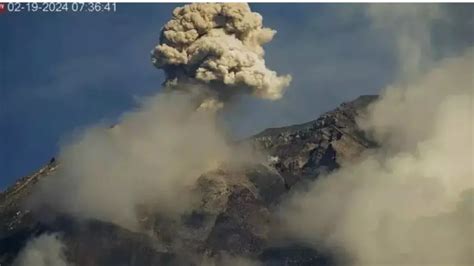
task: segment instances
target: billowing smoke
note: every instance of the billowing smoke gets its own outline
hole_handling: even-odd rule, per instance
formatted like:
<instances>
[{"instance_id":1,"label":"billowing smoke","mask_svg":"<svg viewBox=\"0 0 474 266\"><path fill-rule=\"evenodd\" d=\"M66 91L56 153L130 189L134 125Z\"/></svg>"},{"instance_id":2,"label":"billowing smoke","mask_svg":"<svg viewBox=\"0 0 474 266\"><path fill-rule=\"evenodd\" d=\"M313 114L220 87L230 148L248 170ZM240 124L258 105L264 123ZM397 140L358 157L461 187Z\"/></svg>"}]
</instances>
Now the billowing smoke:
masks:
<instances>
[{"instance_id":1,"label":"billowing smoke","mask_svg":"<svg viewBox=\"0 0 474 266\"><path fill-rule=\"evenodd\" d=\"M378 140L387 145L353 165L346 165L340 170L314 183L308 193L298 194L286 206L283 216L288 223L292 234L312 243L344 248L354 257L358 265L379 265L385 263L398 265L413 264L469 265L474 262L472 255L474 234L472 223L474 212L473 182L473 141L472 81L473 56L471 51L466 57L448 60L416 83L402 88L389 87L381 100L372 107L371 115L365 122L365 126L373 131Z\"/></svg>"},{"instance_id":2,"label":"billowing smoke","mask_svg":"<svg viewBox=\"0 0 474 266\"><path fill-rule=\"evenodd\" d=\"M330 247L347 252L355 265L474 265L474 229L473 225L474 213L473 135L474 115L472 104L474 89L474 48L457 57L447 58L430 65L430 70L426 72L417 68L417 75L403 78L403 82L387 87L383 92L380 100L369 108L368 116L360 119L359 123L382 147L368 153L356 163L343 163L341 170L313 182L307 192L297 193L283 205L280 215L288 227L288 235L316 246ZM399 47L402 74L416 63L403 61L414 51L420 51L415 38L418 34L410 32L410 37L403 37L411 40L413 47L407 50L404 41ZM419 45L424 48L426 39L425 32L421 32ZM410 23L393 24L410 27ZM396 31L405 33L405 28ZM407 19L406 14L399 19Z\"/></svg>"},{"instance_id":3,"label":"billowing smoke","mask_svg":"<svg viewBox=\"0 0 474 266\"><path fill-rule=\"evenodd\" d=\"M258 160L241 146L235 147L230 144L218 122L216 110L232 95L247 91L256 96L271 99L278 99L290 81L290 77L280 77L265 67L262 44L271 40L275 32L262 26L261 15L251 12L247 4L191 4L175 10L171 21L166 24L162 32L161 44L157 46L153 55L155 65L166 72L168 88L164 92L145 100L137 110L123 115L120 122L111 128L105 125L98 125L88 128L63 145L59 155L60 166L55 174L42 182L31 198L30 203L34 210L47 208L57 213L66 213L82 219L95 219L115 223L133 230L140 229L140 215L148 210L171 216L181 214L190 208L195 200L190 192L200 175L222 164L240 164L247 160Z\"/></svg>"},{"instance_id":4,"label":"billowing smoke","mask_svg":"<svg viewBox=\"0 0 474 266\"><path fill-rule=\"evenodd\" d=\"M13 263L14 266L72 266L72 264L68 263L65 254L65 247L58 235L54 234L43 234L29 241L26 245L21 251Z\"/></svg>"},{"instance_id":5,"label":"billowing smoke","mask_svg":"<svg viewBox=\"0 0 474 266\"><path fill-rule=\"evenodd\" d=\"M131 229L137 229L138 215L143 208L152 208L156 211L169 215L177 214L188 208L193 201L189 192L199 176L207 171L219 166L223 162L240 163L245 158L253 160L251 155L229 144L215 119L216 113L209 110L196 111L193 106L195 96L185 93L167 92L145 100L139 110L125 114L117 125L112 128L100 125L89 128L77 135L71 143L66 143L62 148L59 156L60 166L55 174L42 182L30 202L37 207L47 207L59 212L71 214L79 218L92 218L115 223Z\"/></svg>"},{"instance_id":6,"label":"billowing smoke","mask_svg":"<svg viewBox=\"0 0 474 266\"><path fill-rule=\"evenodd\" d=\"M439 5L407 4L408 5L392 4L372 4L367 8L367 12L372 20L374 29L382 32L389 33L388 35L394 43L395 50L397 54L400 72L399 74L401 81L415 77L422 71L429 67L432 62L433 54L431 39L432 26L434 22L446 19Z\"/></svg>"},{"instance_id":7,"label":"billowing smoke","mask_svg":"<svg viewBox=\"0 0 474 266\"><path fill-rule=\"evenodd\" d=\"M281 76L266 67L262 45L271 41L276 31L262 27L262 18L258 13L252 12L246 3L197 3L176 8L173 13L173 18L162 28L160 43L152 52L152 60L155 66L164 70L166 74L166 85L171 88L182 88L182 84L206 83L206 97L202 99L203 107L222 107L223 103L236 94L248 93L266 99L274 100L282 97L283 91L289 84L291 79L289 75Z\"/></svg>"}]
</instances>

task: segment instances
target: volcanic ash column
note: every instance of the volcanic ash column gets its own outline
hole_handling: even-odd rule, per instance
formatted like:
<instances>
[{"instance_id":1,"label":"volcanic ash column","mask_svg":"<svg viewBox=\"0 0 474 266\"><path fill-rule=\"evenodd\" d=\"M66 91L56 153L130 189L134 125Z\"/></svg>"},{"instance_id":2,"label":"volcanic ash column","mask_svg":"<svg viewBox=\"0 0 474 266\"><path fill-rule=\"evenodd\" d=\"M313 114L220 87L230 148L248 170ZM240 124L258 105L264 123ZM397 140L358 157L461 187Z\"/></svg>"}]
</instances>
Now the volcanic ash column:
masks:
<instances>
[{"instance_id":1,"label":"volcanic ash column","mask_svg":"<svg viewBox=\"0 0 474 266\"><path fill-rule=\"evenodd\" d=\"M172 19L166 23L161 32L160 42L152 52L152 62L156 67L164 70L166 75L165 87L172 90L196 88L204 98L200 100L199 107L206 109L218 109L234 95L248 93L261 98L272 100L281 98L284 90L289 84L291 80L291 75L278 76L276 72L269 69L265 65L263 44L270 42L277 31L262 27L262 15L252 12L247 4L243 3L205 4L198 3L175 8Z\"/></svg>"}]
</instances>

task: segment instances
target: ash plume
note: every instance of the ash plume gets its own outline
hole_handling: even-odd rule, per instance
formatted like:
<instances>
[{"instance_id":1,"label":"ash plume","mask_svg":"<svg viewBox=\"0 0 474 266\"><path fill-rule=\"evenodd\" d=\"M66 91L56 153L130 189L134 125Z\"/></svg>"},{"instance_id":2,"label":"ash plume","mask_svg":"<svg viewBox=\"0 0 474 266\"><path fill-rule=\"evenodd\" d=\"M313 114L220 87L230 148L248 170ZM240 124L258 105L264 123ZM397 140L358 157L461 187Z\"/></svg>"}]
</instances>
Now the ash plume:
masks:
<instances>
[{"instance_id":1,"label":"ash plume","mask_svg":"<svg viewBox=\"0 0 474 266\"><path fill-rule=\"evenodd\" d=\"M251 11L248 5L244 3L197 3L179 7L174 10L172 19L162 28L160 42L152 52L152 61L156 67L164 70L166 75L166 86L174 90L182 84L206 84L206 96L202 100L203 108L219 107L233 96L244 93L248 93L264 99L275 100L281 98L284 90L289 84L291 79L290 75L278 76L276 72L269 69L265 65L263 45L271 41L276 31L262 26L262 18L260 14Z\"/></svg>"},{"instance_id":2,"label":"ash plume","mask_svg":"<svg viewBox=\"0 0 474 266\"><path fill-rule=\"evenodd\" d=\"M92 126L76 134L72 139L62 145L58 158L60 166L52 176L41 182L30 198L29 206L40 213L42 209L51 210L55 213L67 214L79 219L94 219L114 223L131 230L140 230L140 215L147 209L165 216L176 217L190 209L195 200L190 192L201 175L222 165L239 165L249 161L258 161L258 156L246 149L231 144L218 120L216 111L231 95L249 90L256 96L272 99L281 97L282 89L289 83L289 77L277 77L275 73L267 69L264 64L262 44L271 40L274 31L262 27L262 19L259 14L251 12L247 4L194 4L175 9L172 20L165 25L162 35L162 42L155 51L154 64L164 69L168 78L168 89L144 100L136 110L124 114L117 125L111 128L101 124ZM209 81L210 83L188 82L191 69L195 70L194 81ZM172 76L178 81L169 89ZM177 53L190 56L185 58L175 57Z\"/></svg>"}]
</instances>

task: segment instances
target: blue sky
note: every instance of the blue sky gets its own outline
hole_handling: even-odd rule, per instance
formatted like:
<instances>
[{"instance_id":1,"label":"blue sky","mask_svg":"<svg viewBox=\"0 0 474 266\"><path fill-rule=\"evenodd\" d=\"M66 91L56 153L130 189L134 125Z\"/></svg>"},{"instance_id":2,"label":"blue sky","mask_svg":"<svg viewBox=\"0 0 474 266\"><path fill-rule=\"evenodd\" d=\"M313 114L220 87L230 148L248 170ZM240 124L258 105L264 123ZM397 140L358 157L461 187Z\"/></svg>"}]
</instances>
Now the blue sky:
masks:
<instances>
[{"instance_id":1,"label":"blue sky","mask_svg":"<svg viewBox=\"0 0 474 266\"><path fill-rule=\"evenodd\" d=\"M77 130L98 122L105 121L112 124L120 114L133 109L137 104L137 99L158 92L163 78L162 72L154 68L150 61L150 51L157 42L161 26L169 19L175 4L118 4L117 12L96 14L84 13L38 13L0 14L0 190L11 184L17 179L33 172L44 164L58 152L59 145ZM276 103L246 98L236 106L233 114L226 117L226 122L232 132L238 137L247 136L268 127L281 126L315 119L319 114L359 95L376 93L395 78L396 61L390 37L373 30L362 5L312 4L251 4L252 9L262 14L265 25L278 31L274 41L266 46L266 65L282 74L291 73L293 81L284 98ZM460 38L455 43L461 47L472 43L472 38L465 37L471 27L457 27L457 33L449 38ZM470 17L472 9L458 8L465 17ZM444 40L446 36L440 33L440 40ZM451 32L449 27L443 32Z\"/></svg>"}]
</instances>

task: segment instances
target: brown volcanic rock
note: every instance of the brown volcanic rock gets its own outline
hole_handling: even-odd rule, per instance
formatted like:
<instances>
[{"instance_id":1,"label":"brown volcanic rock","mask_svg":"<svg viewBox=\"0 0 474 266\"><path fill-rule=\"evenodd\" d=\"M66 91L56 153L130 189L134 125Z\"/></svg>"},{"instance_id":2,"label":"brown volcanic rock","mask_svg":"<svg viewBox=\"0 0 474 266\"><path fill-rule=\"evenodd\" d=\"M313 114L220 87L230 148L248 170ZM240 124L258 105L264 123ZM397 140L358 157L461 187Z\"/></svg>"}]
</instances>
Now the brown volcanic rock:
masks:
<instances>
[{"instance_id":1,"label":"brown volcanic rock","mask_svg":"<svg viewBox=\"0 0 474 266\"><path fill-rule=\"evenodd\" d=\"M200 180L200 187L203 191L210 190L208 184L219 180L224 185L214 186L220 197L213 197L216 194L202 193L206 208L215 212L215 219L211 230L208 235L203 247L209 254L216 254L223 251L233 255L257 255L264 246L268 237L270 222L270 213L269 209L274 202L286 191L282 177L276 172L261 165L250 166L243 172L238 171L234 172L218 171L214 173L204 175ZM222 208L218 208L218 212L208 206L217 204L221 204ZM268 187L271 191L266 190Z\"/></svg>"},{"instance_id":2,"label":"brown volcanic rock","mask_svg":"<svg viewBox=\"0 0 474 266\"><path fill-rule=\"evenodd\" d=\"M357 158L361 152L369 148L375 147L374 143L367 139L364 134L358 127L355 120L357 116L362 115L368 104L376 100L378 96L361 96L352 102L344 103L334 110L324 114L317 119L313 121L302 124L279 128L274 128L268 129L257 135L252 140L256 146L266 151L272 156L271 159L275 167L285 179L288 186L292 186L295 183L304 178L315 178L321 173L331 171L339 167L342 161L353 160Z\"/></svg>"},{"instance_id":3,"label":"brown volcanic rock","mask_svg":"<svg viewBox=\"0 0 474 266\"><path fill-rule=\"evenodd\" d=\"M283 178L274 170L262 165L248 165L243 169L221 169L206 173L198 179L195 191L199 197L194 208L186 215L174 220L158 217L155 221L153 230L161 241L170 245L172 250L191 250L211 256L217 255L223 252L233 255L242 255L257 256L267 243L270 226L270 209L286 191Z\"/></svg>"},{"instance_id":4,"label":"brown volcanic rock","mask_svg":"<svg viewBox=\"0 0 474 266\"><path fill-rule=\"evenodd\" d=\"M342 161L356 159L362 151L375 146L373 142L369 141L357 126L355 119L362 114L367 105L378 98L374 96L362 96L351 102L345 103L315 120L307 123L287 127L268 129L247 140L269 155L269 165L258 164L250 165L240 169L220 169L204 174L199 178L195 189L199 197L193 210L179 218L171 219L148 212L143 219L147 232L132 232L115 225L98 221L76 221L66 216L59 216L54 222L42 223L27 210L22 209L21 204L41 178L46 178L59 166L53 161L36 173L20 180L11 188L0 194L0 266L9 265L28 239L45 232L60 232L68 249L67 256L78 265L191 265L196 263L196 255L214 256L225 252L232 255L247 256L258 259L265 265L335 265L334 259L307 247L295 245L272 247L269 241L272 223L272 209L293 185L302 180L315 178L322 173L336 169Z\"/></svg>"}]
</instances>

